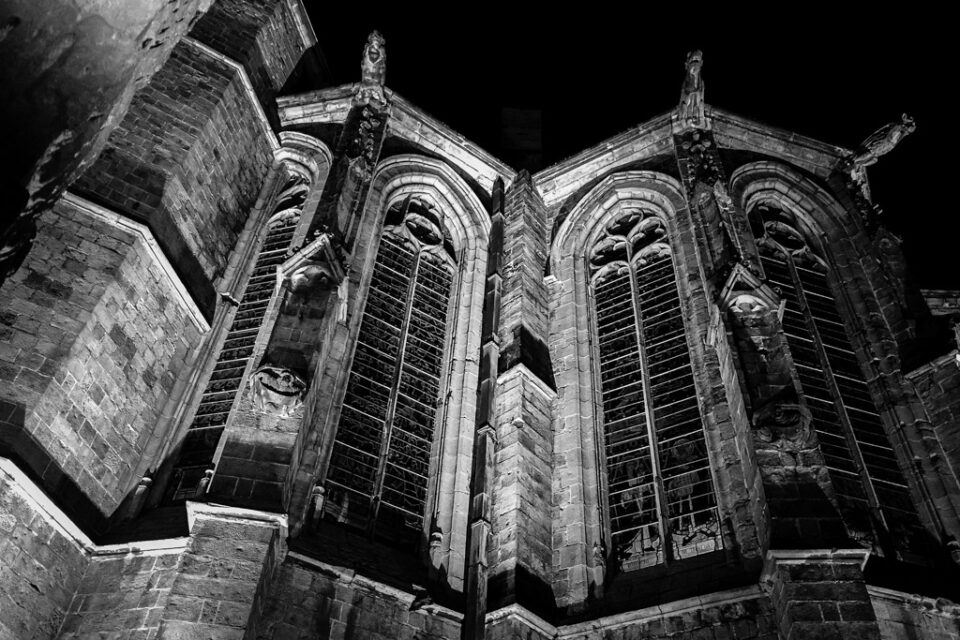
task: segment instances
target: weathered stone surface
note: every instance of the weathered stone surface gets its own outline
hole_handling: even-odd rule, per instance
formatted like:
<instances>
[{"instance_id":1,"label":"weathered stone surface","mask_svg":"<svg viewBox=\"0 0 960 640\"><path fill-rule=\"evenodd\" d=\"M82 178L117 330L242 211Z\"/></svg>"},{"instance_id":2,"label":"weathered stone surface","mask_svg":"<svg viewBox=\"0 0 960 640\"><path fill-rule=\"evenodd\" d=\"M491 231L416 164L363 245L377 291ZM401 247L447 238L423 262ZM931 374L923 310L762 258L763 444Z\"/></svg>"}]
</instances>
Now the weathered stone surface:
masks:
<instances>
[{"instance_id":1,"label":"weathered stone surface","mask_svg":"<svg viewBox=\"0 0 960 640\"><path fill-rule=\"evenodd\" d=\"M1 329L6 337L0 347L0 395L7 409L1 417L0 443L18 455L50 490L56 491L66 476L104 516L109 516L155 460L168 434L156 432L160 414L177 378L192 364L192 352L205 330L190 310L191 304L149 248L143 234L63 201L43 215L41 232L22 268L3 284L0 294L6 303Z\"/></svg>"},{"instance_id":2,"label":"weathered stone surface","mask_svg":"<svg viewBox=\"0 0 960 640\"><path fill-rule=\"evenodd\" d=\"M168 602L171 585L180 568L182 550L164 553L124 554L117 556L93 556L74 595L58 637L63 640L83 640L103 637L104 633L124 632L130 637L154 637L158 631L162 613Z\"/></svg>"},{"instance_id":3,"label":"weathered stone surface","mask_svg":"<svg viewBox=\"0 0 960 640\"><path fill-rule=\"evenodd\" d=\"M35 506L12 476L0 469L0 638L14 640L26 638L49 639L54 638L69 609L73 595L80 584L88 561L83 549L71 538L49 521L45 514Z\"/></svg>"},{"instance_id":4,"label":"weathered stone surface","mask_svg":"<svg viewBox=\"0 0 960 640\"><path fill-rule=\"evenodd\" d=\"M220 278L272 161L271 143L253 96L245 88L239 70L190 41L180 42L165 65L133 99L126 117L112 134L104 151L71 189L116 212L147 224L208 317L215 303L213 288Z\"/></svg>"},{"instance_id":5,"label":"weathered stone surface","mask_svg":"<svg viewBox=\"0 0 960 640\"><path fill-rule=\"evenodd\" d=\"M126 112L132 96L166 60L176 43L187 32L196 16L208 7L211 0L150 0L132 3L111 1L77 2L17 0L5 3L0 12L3 34L0 44L0 59L4 60L0 74L0 119L6 151L3 155L5 170L0 188L0 282L18 268L35 231L36 216L55 201L82 168L94 159Z\"/></svg>"},{"instance_id":6,"label":"weathered stone surface","mask_svg":"<svg viewBox=\"0 0 960 640\"><path fill-rule=\"evenodd\" d=\"M428 607L411 610L412 596L370 581L342 576L288 559L282 566L266 602L263 625L257 638L261 640L309 640L315 638L341 638L345 640L453 640L460 638L459 621L451 612L437 614Z\"/></svg>"}]
</instances>

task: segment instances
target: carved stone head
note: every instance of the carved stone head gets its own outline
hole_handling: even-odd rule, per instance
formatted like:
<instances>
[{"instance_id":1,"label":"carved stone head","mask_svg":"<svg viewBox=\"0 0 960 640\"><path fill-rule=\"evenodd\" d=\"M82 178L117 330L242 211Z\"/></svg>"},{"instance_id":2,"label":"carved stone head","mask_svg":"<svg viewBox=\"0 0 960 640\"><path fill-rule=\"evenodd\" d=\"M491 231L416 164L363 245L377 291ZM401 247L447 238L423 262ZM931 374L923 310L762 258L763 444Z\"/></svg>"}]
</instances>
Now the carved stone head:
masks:
<instances>
[{"instance_id":1,"label":"carved stone head","mask_svg":"<svg viewBox=\"0 0 960 640\"><path fill-rule=\"evenodd\" d=\"M378 31L374 30L369 34L366 46L364 52L364 58L375 65L385 55L384 48L385 41L383 37Z\"/></svg>"},{"instance_id":2,"label":"carved stone head","mask_svg":"<svg viewBox=\"0 0 960 640\"><path fill-rule=\"evenodd\" d=\"M686 61L686 70L691 74L698 75L703 63L703 55L701 50L695 50L688 53Z\"/></svg>"}]
</instances>

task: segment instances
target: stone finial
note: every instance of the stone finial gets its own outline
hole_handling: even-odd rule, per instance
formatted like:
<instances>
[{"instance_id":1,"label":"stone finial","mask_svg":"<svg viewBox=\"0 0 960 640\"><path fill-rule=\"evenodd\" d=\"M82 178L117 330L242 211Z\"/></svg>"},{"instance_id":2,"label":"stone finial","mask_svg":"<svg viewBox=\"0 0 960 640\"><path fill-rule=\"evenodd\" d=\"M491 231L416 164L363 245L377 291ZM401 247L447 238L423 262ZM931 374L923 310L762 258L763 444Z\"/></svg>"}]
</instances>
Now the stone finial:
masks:
<instances>
[{"instance_id":1,"label":"stone finial","mask_svg":"<svg viewBox=\"0 0 960 640\"><path fill-rule=\"evenodd\" d=\"M700 75L703 62L702 51L696 50L688 53L685 65L686 73L682 89L680 103L678 109L678 119L684 124L696 128L702 128L705 122L704 101L704 84Z\"/></svg>"},{"instance_id":2,"label":"stone finial","mask_svg":"<svg viewBox=\"0 0 960 640\"><path fill-rule=\"evenodd\" d=\"M882 156L893 150L900 141L916 129L915 121L907 113L903 113L900 122L890 123L880 128L863 141L851 159L852 163L859 169L872 165Z\"/></svg>"},{"instance_id":3,"label":"stone finial","mask_svg":"<svg viewBox=\"0 0 960 640\"><path fill-rule=\"evenodd\" d=\"M363 53L361 64L361 81L353 103L360 105L372 105L379 108L386 105L386 99L384 91L386 60L385 40L379 32L375 30L369 35Z\"/></svg>"}]
</instances>

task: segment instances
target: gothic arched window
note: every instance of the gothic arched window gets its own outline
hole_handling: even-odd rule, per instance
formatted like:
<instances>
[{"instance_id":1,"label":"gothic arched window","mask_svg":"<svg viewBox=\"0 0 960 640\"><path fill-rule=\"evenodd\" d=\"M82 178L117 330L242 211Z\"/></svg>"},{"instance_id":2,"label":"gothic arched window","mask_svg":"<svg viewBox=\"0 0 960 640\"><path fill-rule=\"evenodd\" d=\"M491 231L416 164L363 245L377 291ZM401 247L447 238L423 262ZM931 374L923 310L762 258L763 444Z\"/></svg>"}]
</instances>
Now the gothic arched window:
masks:
<instances>
[{"instance_id":1,"label":"gothic arched window","mask_svg":"<svg viewBox=\"0 0 960 640\"><path fill-rule=\"evenodd\" d=\"M169 499L175 501L192 498L198 490L206 472L212 468L214 456L238 392L276 283L276 268L287 258L286 254L301 216L301 210L311 184L306 178L296 174L287 181L278 197L263 243L257 256L248 282L181 448L168 493Z\"/></svg>"},{"instance_id":2,"label":"gothic arched window","mask_svg":"<svg viewBox=\"0 0 960 640\"><path fill-rule=\"evenodd\" d=\"M456 270L456 255L439 214L423 201L409 197L388 210L369 288L326 477L323 516L400 545L415 545L422 533L437 410L443 399L441 393L448 314Z\"/></svg>"},{"instance_id":3,"label":"gothic arched window","mask_svg":"<svg viewBox=\"0 0 960 640\"><path fill-rule=\"evenodd\" d=\"M810 247L794 216L778 207L760 204L751 211L751 221L760 251L763 268L770 286L778 290L783 305L782 324L825 460L847 525L853 534L869 544L877 544L874 520L880 518L884 527L902 541L917 524L917 515L910 496L908 485L881 420L830 285L827 265Z\"/></svg>"},{"instance_id":4,"label":"gothic arched window","mask_svg":"<svg viewBox=\"0 0 960 640\"><path fill-rule=\"evenodd\" d=\"M675 268L664 221L652 211L636 208L623 210L607 223L588 254L594 307L603 421L603 443L608 528L611 555L623 571L712 552L722 547L715 489L689 351Z\"/></svg>"}]
</instances>

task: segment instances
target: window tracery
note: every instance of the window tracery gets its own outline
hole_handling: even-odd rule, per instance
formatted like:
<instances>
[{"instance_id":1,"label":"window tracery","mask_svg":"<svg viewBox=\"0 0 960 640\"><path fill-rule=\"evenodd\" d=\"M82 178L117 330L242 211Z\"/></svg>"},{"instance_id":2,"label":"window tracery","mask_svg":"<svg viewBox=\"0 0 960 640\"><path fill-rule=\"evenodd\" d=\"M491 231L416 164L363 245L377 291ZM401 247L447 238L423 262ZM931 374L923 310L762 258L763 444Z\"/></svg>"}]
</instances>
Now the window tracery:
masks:
<instances>
[{"instance_id":1,"label":"window tracery","mask_svg":"<svg viewBox=\"0 0 960 640\"><path fill-rule=\"evenodd\" d=\"M251 275L186 435L172 479L168 496L170 500L177 501L192 498L202 486L201 482L212 467L215 453L238 392L276 283L276 269L286 258L286 254L301 216L301 210L310 187L310 180L295 173L283 187L269 222L267 232L255 261Z\"/></svg>"},{"instance_id":2,"label":"window tracery","mask_svg":"<svg viewBox=\"0 0 960 640\"><path fill-rule=\"evenodd\" d=\"M889 531L900 547L909 547L918 518L907 483L868 386L830 285L828 265L809 245L799 223L791 213L770 204L759 204L750 215L767 280L780 294L783 309L781 322L812 417L814 426L848 529L866 546L877 546L878 529Z\"/></svg>"},{"instance_id":3,"label":"window tracery","mask_svg":"<svg viewBox=\"0 0 960 640\"><path fill-rule=\"evenodd\" d=\"M664 221L650 209L634 208L620 211L605 227L588 254L594 310L603 421L603 451L606 489L607 523L612 554L622 570L641 568L722 549L716 494L688 348L675 267Z\"/></svg>"},{"instance_id":4,"label":"window tracery","mask_svg":"<svg viewBox=\"0 0 960 640\"><path fill-rule=\"evenodd\" d=\"M374 268L326 477L324 516L397 544L414 546L422 534L436 418L440 406L448 310L454 289L457 260L452 242L438 212L422 200L410 196L388 210Z\"/></svg>"}]
</instances>

